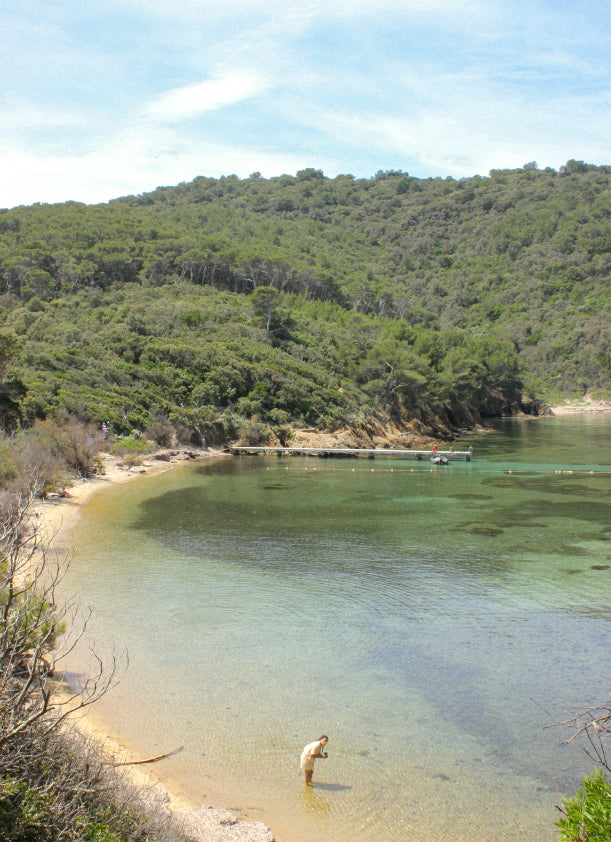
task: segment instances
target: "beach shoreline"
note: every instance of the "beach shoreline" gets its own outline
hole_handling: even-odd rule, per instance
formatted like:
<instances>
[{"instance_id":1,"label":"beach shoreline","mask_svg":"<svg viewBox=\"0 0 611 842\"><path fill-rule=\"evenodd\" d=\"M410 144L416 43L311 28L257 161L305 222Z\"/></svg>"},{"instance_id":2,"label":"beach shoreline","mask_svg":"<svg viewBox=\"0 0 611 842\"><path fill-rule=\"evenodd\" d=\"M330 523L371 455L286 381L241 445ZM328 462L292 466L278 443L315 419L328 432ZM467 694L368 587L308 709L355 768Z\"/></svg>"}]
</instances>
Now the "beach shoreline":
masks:
<instances>
[{"instance_id":1,"label":"beach shoreline","mask_svg":"<svg viewBox=\"0 0 611 842\"><path fill-rule=\"evenodd\" d=\"M43 501L36 501L32 511L37 523L49 546L59 543L62 535L75 524L82 511L83 504L95 494L145 476L152 476L186 464L229 458L231 454L221 450L202 450L176 447L162 449L144 457L141 465L129 466L119 457L103 454L103 474L87 480L75 480L63 496L53 495ZM142 789L145 800L166 804L172 814L186 819L191 829L188 838L210 842L273 842L273 833L265 825L246 816L238 818L224 809L190 802L173 789L172 780L163 776L163 763L129 766L125 770L129 781ZM144 760L124 738L112 730L104 718L94 707L79 714L75 721L77 730L99 747L100 753L119 763L138 763ZM611 412L611 404L583 399L550 408L554 416L562 417L583 413ZM153 789L159 794L152 799L150 795Z\"/></svg>"},{"instance_id":2,"label":"beach shoreline","mask_svg":"<svg viewBox=\"0 0 611 842\"><path fill-rule=\"evenodd\" d=\"M601 400L595 400L586 395L582 399L574 400L566 400L563 404L551 406L550 410L553 416L560 416L571 415L581 413L586 413L611 412L611 403Z\"/></svg>"},{"instance_id":3,"label":"beach shoreline","mask_svg":"<svg viewBox=\"0 0 611 842\"><path fill-rule=\"evenodd\" d=\"M77 712L70 720L82 737L95 746L97 752L117 764L125 764L123 771L129 784L136 786L141 794L143 809L149 804L162 805L169 811L179 831L194 842L274 842L274 835L265 824L245 817L240 819L232 813L215 805L194 803L177 794L172 787L171 781L163 776L163 771L153 763L142 765L148 758L140 756L133 746L110 728L108 722L92 706ZM157 451L144 459L141 465L129 467L119 457L103 454L103 474L86 480L76 480L63 494L51 495L46 499L37 501L32 508L32 516L46 543L52 549L63 533L73 525L81 514L83 504L96 494L146 475L154 475L187 463L208 461L226 458L229 454L219 450L197 450L193 448L168 448ZM60 690L56 695L60 704L64 697Z\"/></svg>"}]
</instances>

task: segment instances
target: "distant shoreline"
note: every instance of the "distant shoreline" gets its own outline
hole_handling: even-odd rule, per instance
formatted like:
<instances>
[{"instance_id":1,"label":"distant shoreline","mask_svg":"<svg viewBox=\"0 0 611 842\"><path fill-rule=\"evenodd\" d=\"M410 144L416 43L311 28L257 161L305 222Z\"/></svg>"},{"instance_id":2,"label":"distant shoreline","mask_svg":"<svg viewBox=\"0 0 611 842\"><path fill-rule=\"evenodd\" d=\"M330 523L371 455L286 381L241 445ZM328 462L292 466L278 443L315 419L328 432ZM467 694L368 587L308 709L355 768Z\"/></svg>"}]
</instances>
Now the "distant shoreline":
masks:
<instances>
[{"instance_id":1,"label":"distant shoreline","mask_svg":"<svg viewBox=\"0 0 611 842\"><path fill-rule=\"evenodd\" d=\"M590 413L607 412L611 411L611 403L603 401L595 401L584 399L581 401L568 401L561 405L549 407L554 416L570 415L580 413Z\"/></svg>"}]
</instances>

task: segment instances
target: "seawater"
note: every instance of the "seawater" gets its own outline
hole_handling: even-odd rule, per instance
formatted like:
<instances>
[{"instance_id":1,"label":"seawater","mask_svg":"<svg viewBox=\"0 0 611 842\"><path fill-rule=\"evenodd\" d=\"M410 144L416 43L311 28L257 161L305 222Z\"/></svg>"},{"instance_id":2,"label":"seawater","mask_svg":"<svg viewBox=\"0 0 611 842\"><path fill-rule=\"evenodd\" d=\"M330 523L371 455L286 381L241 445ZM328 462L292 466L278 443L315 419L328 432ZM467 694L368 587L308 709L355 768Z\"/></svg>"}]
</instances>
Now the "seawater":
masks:
<instances>
[{"instance_id":1,"label":"seawater","mask_svg":"<svg viewBox=\"0 0 611 842\"><path fill-rule=\"evenodd\" d=\"M610 425L608 415L501 421L492 432L468 437L454 447L473 446L474 460L433 468L429 462L239 457L174 469L92 497L69 537L75 553L66 585L96 612L89 630L95 646L108 660L111 646L129 652L129 666L121 682L100 702L99 711L115 731L143 757L185 747L154 770L195 802L225 807L270 824L279 842L406 840L426 842L554 840L558 805L593 767L579 745L563 745L564 729L543 727L578 706L608 700L611 615ZM303 744L327 732L329 759L316 763L313 789L305 789L297 763ZM76 652L71 670L85 672L85 652Z\"/></svg>"}]
</instances>

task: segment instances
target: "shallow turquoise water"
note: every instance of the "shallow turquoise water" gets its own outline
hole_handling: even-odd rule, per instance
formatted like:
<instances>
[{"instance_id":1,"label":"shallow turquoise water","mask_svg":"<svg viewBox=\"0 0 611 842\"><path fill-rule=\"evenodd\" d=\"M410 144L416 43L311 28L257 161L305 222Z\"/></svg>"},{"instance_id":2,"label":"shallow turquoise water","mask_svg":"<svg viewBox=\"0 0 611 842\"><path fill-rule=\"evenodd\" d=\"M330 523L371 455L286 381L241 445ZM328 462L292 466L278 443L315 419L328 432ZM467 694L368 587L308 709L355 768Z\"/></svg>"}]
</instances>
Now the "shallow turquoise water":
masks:
<instances>
[{"instance_id":1,"label":"shallow turquoise water","mask_svg":"<svg viewBox=\"0 0 611 842\"><path fill-rule=\"evenodd\" d=\"M130 669L100 708L110 724L146 756L185 744L185 750L156 769L194 799L240 810L270 824L280 842L403 840L553 840L557 805L591 766L578 746L562 746L563 732L542 726L572 706L607 698L611 610L610 425L606 417L498 422L496 433L470 437L475 461L439 468L411 461L233 458L144 478L91 499L71 537L76 550L68 585L96 607L95 637L104 651L109 640L129 649ZM297 763L302 746L324 732L329 734L329 760L317 764L312 792L304 789Z\"/></svg>"}]
</instances>

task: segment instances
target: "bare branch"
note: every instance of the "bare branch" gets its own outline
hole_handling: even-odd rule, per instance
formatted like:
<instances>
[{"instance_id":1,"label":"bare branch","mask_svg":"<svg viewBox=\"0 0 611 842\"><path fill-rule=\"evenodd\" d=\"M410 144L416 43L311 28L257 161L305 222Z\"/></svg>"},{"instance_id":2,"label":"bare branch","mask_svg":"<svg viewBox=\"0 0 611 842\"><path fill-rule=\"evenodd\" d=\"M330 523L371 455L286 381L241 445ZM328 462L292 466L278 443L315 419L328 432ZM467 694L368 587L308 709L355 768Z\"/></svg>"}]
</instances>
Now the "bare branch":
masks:
<instances>
[{"instance_id":1,"label":"bare branch","mask_svg":"<svg viewBox=\"0 0 611 842\"><path fill-rule=\"evenodd\" d=\"M579 740L583 740L586 744L583 749L587 756L599 765L611 772L611 759L607 755L606 747L611 740L611 706L601 705L582 709L573 715L561 721L555 721L548 724L543 727L562 727L569 730L570 735L563 743L567 745Z\"/></svg>"},{"instance_id":2,"label":"bare branch","mask_svg":"<svg viewBox=\"0 0 611 842\"><path fill-rule=\"evenodd\" d=\"M92 613L81 615L73 601L67 600L58 605L57 594L69 562L68 556L61 558L49 548L36 521L30 522L29 513L38 488L34 482L12 502L6 500L0 515L0 749L42 719L45 729L55 729L69 716L91 705L117 683L122 672L117 656L113 654L108 665L97 654L92 652L95 667L93 673L77 691L66 691L55 677L59 664L84 637Z\"/></svg>"},{"instance_id":3,"label":"bare branch","mask_svg":"<svg viewBox=\"0 0 611 842\"><path fill-rule=\"evenodd\" d=\"M141 765L153 763L157 762L175 755L181 752L185 748L182 746L164 754L151 758L143 760L135 761L120 762L114 764L115 767L119 767L135 765Z\"/></svg>"}]
</instances>

